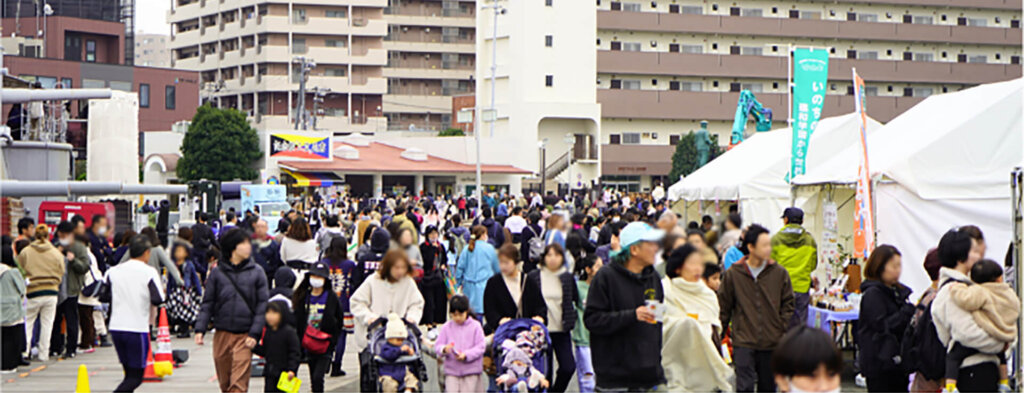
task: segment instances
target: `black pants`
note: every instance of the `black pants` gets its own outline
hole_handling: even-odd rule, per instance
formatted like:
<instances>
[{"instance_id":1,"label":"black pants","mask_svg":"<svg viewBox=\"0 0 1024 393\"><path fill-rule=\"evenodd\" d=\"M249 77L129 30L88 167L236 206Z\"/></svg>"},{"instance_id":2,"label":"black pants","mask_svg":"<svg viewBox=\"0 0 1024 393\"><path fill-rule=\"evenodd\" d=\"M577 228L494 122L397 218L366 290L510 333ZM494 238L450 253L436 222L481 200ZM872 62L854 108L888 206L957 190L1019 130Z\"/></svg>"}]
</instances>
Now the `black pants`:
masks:
<instances>
[{"instance_id":1,"label":"black pants","mask_svg":"<svg viewBox=\"0 0 1024 393\"><path fill-rule=\"evenodd\" d=\"M77 349L79 328L79 321L77 296L69 298L58 304L51 333L50 352L57 353L64 352L65 355L70 355L75 353ZM65 321L66 335L61 335L61 320Z\"/></svg>"},{"instance_id":2,"label":"black pants","mask_svg":"<svg viewBox=\"0 0 1024 393\"><path fill-rule=\"evenodd\" d=\"M334 354L332 363L331 364L332 370L341 370L343 358L346 348L347 334L343 331L339 335L334 349L332 352L328 352Z\"/></svg>"},{"instance_id":3,"label":"black pants","mask_svg":"<svg viewBox=\"0 0 1024 393\"><path fill-rule=\"evenodd\" d=\"M868 392L908 392L909 379L907 374L899 370L882 371L877 375L867 375L866 380Z\"/></svg>"},{"instance_id":4,"label":"black pants","mask_svg":"<svg viewBox=\"0 0 1024 393\"><path fill-rule=\"evenodd\" d=\"M114 392L133 392L143 383L144 368L137 368L123 367L125 376L122 382L115 388Z\"/></svg>"},{"instance_id":5,"label":"black pants","mask_svg":"<svg viewBox=\"0 0 1024 393\"><path fill-rule=\"evenodd\" d=\"M0 349L0 364L0 369L5 370L12 370L17 368L20 363L22 353L25 347L25 325L21 323L13 326L4 326L0 332L2 340L2 349Z\"/></svg>"},{"instance_id":6,"label":"black pants","mask_svg":"<svg viewBox=\"0 0 1024 393\"><path fill-rule=\"evenodd\" d=\"M325 354L321 355L309 355L308 364L311 387L312 392L317 393L324 392L324 381L325 375L328 371L331 364L331 359L335 349L331 346Z\"/></svg>"},{"instance_id":7,"label":"black pants","mask_svg":"<svg viewBox=\"0 0 1024 393\"><path fill-rule=\"evenodd\" d=\"M763 393L776 391L776 386L774 380L774 376L771 369L770 362L772 351L751 349L738 346L734 346L733 357L736 373L736 382L737 392L755 392L755 383L757 388L757 392Z\"/></svg>"},{"instance_id":8,"label":"black pants","mask_svg":"<svg viewBox=\"0 0 1024 393\"><path fill-rule=\"evenodd\" d=\"M555 332L550 333L551 345L551 351L555 355L548 358L557 360L558 368L552 385L548 392L557 393L565 392L576 369L573 346L570 333L564 332ZM553 368L554 363L549 360Z\"/></svg>"},{"instance_id":9,"label":"black pants","mask_svg":"<svg viewBox=\"0 0 1024 393\"><path fill-rule=\"evenodd\" d=\"M281 368L277 367L268 364L265 366L264 373L265 384L264 391L266 393L272 393L283 392L277 388L277 384L280 379L283 370Z\"/></svg>"},{"instance_id":10,"label":"black pants","mask_svg":"<svg viewBox=\"0 0 1024 393\"><path fill-rule=\"evenodd\" d=\"M1000 375L998 367L995 363L988 362L973 366L959 369L959 378L957 381L957 387L960 392L994 392L998 390Z\"/></svg>"},{"instance_id":11,"label":"black pants","mask_svg":"<svg viewBox=\"0 0 1024 393\"><path fill-rule=\"evenodd\" d=\"M444 324L447 319L447 303L446 288L440 270L437 270L418 284L421 293L424 300L424 307L420 325Z\"/></svg>"}]
</instances>

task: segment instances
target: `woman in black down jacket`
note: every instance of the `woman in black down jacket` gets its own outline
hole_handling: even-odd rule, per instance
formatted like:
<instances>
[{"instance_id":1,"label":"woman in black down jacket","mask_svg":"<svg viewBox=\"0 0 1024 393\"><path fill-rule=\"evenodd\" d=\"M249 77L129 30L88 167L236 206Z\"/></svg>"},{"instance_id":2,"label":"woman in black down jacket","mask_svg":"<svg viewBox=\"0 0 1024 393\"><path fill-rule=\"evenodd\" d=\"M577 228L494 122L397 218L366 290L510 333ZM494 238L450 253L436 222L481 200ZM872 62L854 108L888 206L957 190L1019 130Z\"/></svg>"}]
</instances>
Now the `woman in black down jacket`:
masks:
<instances>
[{"instance_id":1,"label":"woman in black down jacket","mask_svg":"<svg viewBox=\"0 0 1024 393\"><path fill-rule=\"evenodd\" d=\"M574 277L567 269L564 249L555 242L545 247L541 264L538 269L528 273L527 280L531 281L540 288L547 307L547 324L551 341L551 349L557 360L559 367L555 375L554 382L549 390L554 393L560 393L565 391L575 371L576 364L573 352L573 344L571 338L571 333L577 321L576 307L580 305L579 297Z\"/></svg>"},{"instance_id":2,"label":"woman in black down jacket","mask_svg":"<svg viewBox=\"0 0 1024 393\"><path fill-rule=\"evenodd\" d=\"M904 332L914 313L914 306L907 301L912 290L899 282L901 271L901 254L895 247L888 245L881 245L872 252L864 268L865 281L861 285L862 296L858 329L862 374L866 377L868 392L908 392L908 374L899 363L900 345Z\"/></svg>"},{"instance_id":3,"label":"woman in black down jacket","mask_svg":"<svg viewBox=\"0 0 1024 393\"><path fill-rule=\"evenodd\" d=\"M419 324L423 325L432 326L443 324L447 319L447 301L444 272L447 268L447 253L439 238L438 228L432 225L427 227L424 234L426 241L420 244L419 248L423 263L424 275L418 285L425 302L423 315Z\"/></svg>"},{"instance_id":4,"label":"woman in black down jacket","mask_svg":"<svg viewBox=\"0 0 1024 393\"><path fill-rule=\"evenodd\" d=\"M485 334L492 334L503 323L513 319L522 318L532 318L546 324L547 308L538 283L527 279L527 273L523 273L518 267L520 256L518 249L514 245L505 244L498 251L499 266L500 272L491 277L486 283L484 295Z\"/></svg>"},{"instance_id":5,"label":"woman in black down jacket","mask_svg":"<svg viewBox=\"0 0 1024 393\"><path fill-rule=\"evenodd\" d=\"M330 279L330 273L326 265L322 262L318 262L312 267L295 292L293 298L297 331L301 343L309 325L330 336L329 343L324 353L313 353L303 344L303 351L308 362L311 384L312 392L324 392L324 377L331 364L331 359L339 336L342 332L343 324L343 315L340 302L333 290L327 290L327 286Z\"/></svg>"}]
</instances>

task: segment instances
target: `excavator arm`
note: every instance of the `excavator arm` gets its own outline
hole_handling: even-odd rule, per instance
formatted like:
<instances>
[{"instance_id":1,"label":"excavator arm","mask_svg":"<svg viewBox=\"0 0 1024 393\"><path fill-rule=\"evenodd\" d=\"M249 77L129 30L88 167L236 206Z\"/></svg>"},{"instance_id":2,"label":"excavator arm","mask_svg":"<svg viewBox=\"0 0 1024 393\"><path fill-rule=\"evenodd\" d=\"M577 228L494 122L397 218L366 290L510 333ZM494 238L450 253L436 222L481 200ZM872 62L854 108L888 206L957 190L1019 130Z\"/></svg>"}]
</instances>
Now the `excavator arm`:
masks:
<instances>
[{"instance_id":1,"label":"excavator arm","mask_svg":"<svg viewBox=\"0 0 1024 393\"><path fill-rule=\"evenodd\" d=\"M756 124L756 130L760 132L771 130L772 114L772 110L768 108L764 108L762 104L758 102L753 93L748 90L741 90L738 102L731 135L730 147L737 145L743 141L748 117L753 117Z\"/></svg>"}]
</instances>

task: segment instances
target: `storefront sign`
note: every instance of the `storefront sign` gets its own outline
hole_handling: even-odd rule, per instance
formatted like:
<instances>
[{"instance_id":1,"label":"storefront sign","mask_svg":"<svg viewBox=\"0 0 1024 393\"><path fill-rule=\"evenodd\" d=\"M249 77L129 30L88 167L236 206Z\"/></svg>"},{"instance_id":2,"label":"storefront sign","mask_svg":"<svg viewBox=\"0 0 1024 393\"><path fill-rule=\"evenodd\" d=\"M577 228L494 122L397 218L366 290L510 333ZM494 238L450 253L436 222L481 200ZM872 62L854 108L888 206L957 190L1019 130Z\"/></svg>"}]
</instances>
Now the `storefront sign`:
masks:
<instances>
[{"instance_id":1,"label":"storefront sign","mask_svg":"<svg viewBox=\"0 0 1024 393\"><path fill-rule=\"evenodd\" d=\"M855 197L854 232L854 248L856 257L866 260L875 245L871 184L866 137L866 105L864 91L865 82L861 79L854 68L853 75L855 90L855 98L856 110L860 115L862 121L859 134L861 153Z\"/></svg>"},{"instance_id":2,"label":"storefront sign","mask_svg":"<svg viewBox=\"0 0 1024 393\"><path fill-rule=\"evenodd\" d=\"M825 97L828 72L828 61L829 51L824 49L806 48L798 48L793 50L793 83L791 125L793 132L792 155L790 174L791 179L806 172L806 159L810 137L815 129L820 118Z\"/></svg>"},{"instance_id":3,"label":"storefront sign","mask_svg":"<svg viewBox=\"0 0 1024 393\"><path fill-rule=\"evenodd\" d=\"M288 159L313 160L332 160L332 137L329 135L304 135L288 133L274 133L270 135L269 152L269 158Z\"/></svg>"}]
</instances>

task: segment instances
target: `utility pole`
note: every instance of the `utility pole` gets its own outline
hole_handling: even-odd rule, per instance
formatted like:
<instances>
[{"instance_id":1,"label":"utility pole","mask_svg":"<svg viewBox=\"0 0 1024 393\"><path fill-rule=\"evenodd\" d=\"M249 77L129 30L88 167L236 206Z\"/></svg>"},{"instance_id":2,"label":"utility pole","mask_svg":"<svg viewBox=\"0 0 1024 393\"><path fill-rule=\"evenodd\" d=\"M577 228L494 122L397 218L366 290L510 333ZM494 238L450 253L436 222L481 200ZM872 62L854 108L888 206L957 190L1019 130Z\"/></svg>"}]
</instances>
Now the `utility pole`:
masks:
<instances>
[{"instance_id":1,"label":"utility pole","mask_svg":"<svg viewBox=\"0 0 1024 393\"><path fill-rule=\"evenodd\" d=\"M296 112L294 129L299 130L301 125L301 130L307 130L308 126L308 115L306 114L305 107L306 84L310 71L317 66L313 60L303 56L293 57L293 63L298 63L300 68L298 100L296 107Z\"/></svg>"},{"instance_id":2,"label":"utility pole","mask_svg":"<svg viewBox=\"0 0 1024 393\"><path fill-rule=\"evenodd\" d=\"M499 0L492 0L491 4L483 6L482 9L494 9L492 26L491 65L490 69L491 73L490 78L491 80L489 116L490 126L490 137L493 138L497 114L495 109L496 89L496 72L497 28L498 16L505 13L507 10L498 3ZM482 186L481 181L482 177L481 168L480 134L479 129L475 129L474 132L477 153L476 172L476 197L478 206L482 208ZM482 210L478 209L478 212Z\"/></svg>"}]
</instances>

